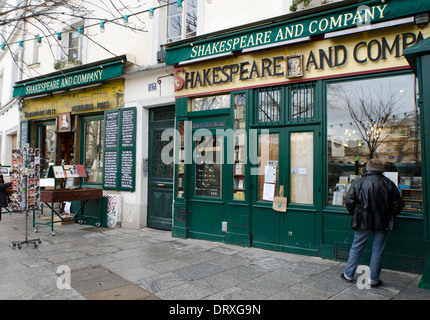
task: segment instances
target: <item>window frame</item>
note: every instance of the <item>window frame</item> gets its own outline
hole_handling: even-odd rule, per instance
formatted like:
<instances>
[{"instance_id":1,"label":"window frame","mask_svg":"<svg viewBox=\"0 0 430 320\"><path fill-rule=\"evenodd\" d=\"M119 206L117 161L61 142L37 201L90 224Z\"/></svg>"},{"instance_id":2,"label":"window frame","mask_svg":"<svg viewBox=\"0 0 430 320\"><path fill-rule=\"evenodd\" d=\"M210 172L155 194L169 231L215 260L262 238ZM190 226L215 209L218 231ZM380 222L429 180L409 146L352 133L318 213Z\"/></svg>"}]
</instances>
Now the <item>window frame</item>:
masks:
<instances>
[{"instance_id":1,"label":"window frame","mask_svg":"<svg viewBox=\"0 0 430 320\"><path fill-rule=\"evenodd\" d=\"M348 209L343 205L341 206L329 204L328 197L328 191L329 187L328 182L328 125L328 117L327 88L329 84L337 83L341 83L377 79L381 79L399 76L411 75L414 76L415 82L414 87L416 90L416 98L415 102L418 109L418 90L417 79L411 70L398 70L389 72L366 74L362 75L350 76L323 80L322 87L322 98L323 112L322 116L323 120L323 129L322 150L324 158L324 162L322 170L323 185L322 186L322 202L323 211L326 211L342 213L346 213ZM422 194L423 192L423 209L420 211L407 211L403 210L398 217L421 219L424 217L425 201L425 184L423 184ZM420 134L421 164L421 178L423 174L425 163L423 163L424 138L423 133L423 116L421 111L419 115Z\"/></svg>"}]
</instances>

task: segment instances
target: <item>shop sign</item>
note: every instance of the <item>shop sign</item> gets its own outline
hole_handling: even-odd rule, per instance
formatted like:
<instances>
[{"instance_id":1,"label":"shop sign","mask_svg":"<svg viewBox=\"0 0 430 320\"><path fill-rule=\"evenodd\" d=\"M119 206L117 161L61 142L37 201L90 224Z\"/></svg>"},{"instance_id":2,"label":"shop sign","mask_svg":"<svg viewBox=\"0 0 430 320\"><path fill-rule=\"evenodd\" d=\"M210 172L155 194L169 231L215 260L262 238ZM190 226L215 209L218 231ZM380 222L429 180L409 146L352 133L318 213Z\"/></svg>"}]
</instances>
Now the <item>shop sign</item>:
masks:
<instances>
[{"instance_id":1,"label":"shop sign","mask_svg":"<svg viewBox=\"0 0 430 320\"><path fill-rule=\"evenodd\" d=\"M88 85L122 75L123 61L118 61L113 63L98 66L87 69L77 71L61 73L57 75L48 78L48 80L34 80L18 84L14 88L13 97L43 94L49 92L62 90L70 87Z\"/></svg>"},{"instance_id":2,"label":"shop sign","mask_svg":"<svg viewBox=\"0 0 430 320\"><path fill-rule=\"evenodd\" d=\"M196 41L195 42L166 48L166 64L175 64L182 61L206 57L213 55L236 51L264 45L274 44L285 41L297 39L303 37L312 36L354 27L362 27L367 25L412 15L430 10L430 1L419 1L401 0L391 0L390 2L378 1L367 1L346 9L347 10L341 12L325 13L324 16L314 17L301 20L288 20L284 22L270 25L270 27L261 27L252 32L241 32L227 37L222 36L210 41L206 40Z\"/></svg>"},{"instance_id":3,"label":"shop sign","mask_svg":"<svg viewBox=\"0 0 430 320\"><path fill-rule=\"evenodd\" d=\"M174 73L175 83L175 91L198 90L207 90L216 86L223 90L226 86L236 86L251 80L253 85L270 84L305 79L358 72L373 71L378 68L378 64L384 63L383 69L398 67L409 67L403 56L403 51L414 44L419 42L430 35L430 28L423 29L407 26L400 29L398 34L392 34L388 30L369 33L369 39L364 39L359 35L353 35L349 41L342 39L332 39L306 44L291 46L286 49L280 48L262 53L245 55L232 59L224 60L225 65L218 65L214 62L203 63L199 65L192 65L176 69ZM291 54L284 55L285 51ZM242 87L252 85L248 84Z\"/></svg>"},{"instance_id":4,"label":"shop sign","mask_svg":"<svg viewBox=\"0 0 430 320\"><path fill-rule=\"evenodd\" d=\"M121 108L123 104L124 81L120 79L111 81L107 84L98 87L52 95L35 99L28 99L24 100L24 106L22 112L22 120L26 120L57 117L61 113L81 114L92 112L102 112L106 110Z\"/></svg>"}]
</instances>

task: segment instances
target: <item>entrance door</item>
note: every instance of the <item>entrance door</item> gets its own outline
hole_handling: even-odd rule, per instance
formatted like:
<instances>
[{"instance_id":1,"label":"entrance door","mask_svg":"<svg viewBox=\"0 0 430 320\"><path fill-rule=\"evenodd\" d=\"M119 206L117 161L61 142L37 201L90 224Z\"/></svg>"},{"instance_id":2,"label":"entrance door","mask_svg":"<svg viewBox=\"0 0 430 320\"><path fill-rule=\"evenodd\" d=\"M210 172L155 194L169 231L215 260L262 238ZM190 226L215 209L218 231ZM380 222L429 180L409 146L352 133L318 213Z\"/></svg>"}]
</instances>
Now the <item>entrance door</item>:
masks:
<instances>
[{"instance_id":1,"label":"entrance door","mask_svg":"<svg viewBox=\"0 0 430 320\"><path fill-rule=\"evenodd\" d=\"M252 211L252 234L253 246L274 250L316 255L317 245L317 208L319 204L319 190L316 179L315 168L320 160L316 128L310 127L301 127L299 128L280 128L260 131L258 135L258 148L257 153L259 161L259 166L254 167L253 183L254 187ZM272 209L273 203L273 197L283 191L288 200L288 206L286 214Z\"/></svg>"},{"instance_id":2,"label":"entrance door","mask_svg":"<svg viewBox=\"0 0 430 320\"><path fill-rule=\"evenodd\" d=\"M148 161L148 204L147 211L148 215L147 222L148 227L165 230L171 230L172 222L173 183L173 172L174 166L173 161L166 161L168 158L173 156L173 134L166 134L170 141L164 141L162 136L165 130L173 130L174 126L174 106L170 107L150 109L149 120ZM172 154L162 156L166 150ZM172 146L169 151L168 143Z\"/></svg>"}]
</instances>

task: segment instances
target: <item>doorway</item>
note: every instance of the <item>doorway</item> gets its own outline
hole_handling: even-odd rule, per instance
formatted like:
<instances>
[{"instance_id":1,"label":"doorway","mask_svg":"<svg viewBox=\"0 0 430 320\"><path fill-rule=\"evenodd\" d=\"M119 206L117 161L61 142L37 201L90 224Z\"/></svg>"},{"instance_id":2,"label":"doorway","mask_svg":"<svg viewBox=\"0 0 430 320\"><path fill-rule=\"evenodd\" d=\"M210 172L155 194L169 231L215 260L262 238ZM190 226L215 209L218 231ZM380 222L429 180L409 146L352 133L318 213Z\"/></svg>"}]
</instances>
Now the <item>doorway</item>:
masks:
<instances>
[{"instance_id":1,"label":"doorway","mask_svg":"<svg viewBox=\"0 0 430 320\"><path fill-rule=\"evenodd\" d=\"M317 127L303 126L301 127L277 128L261 131L258 135L258 152L259 165L251 179L255 185L252 204L252 246L274 250L313 255L317 254L318 241L317 232L317 222L320 188L316 176L320 152L319 148ZM279 212L272 209L273 197L282 193L288 200L287 212Z\"/></svg>"},{"instance_id":2,"label":"doorway","mask_svg":"<svg viewBox=\"0 0 430 320\"><path fill-rule=\"evenodd\" d=\"M174 106L167 107L150 109L149 114L148 156L148 191L147 226L151 228L166 230L171 230L172 226L173 181L173 177L174 163L165 161L163 154L168 148L169 143L172 147L167 158L173 156L173 134L167 134L170 140L164 142L163 133L166 130L174 130L175 111Z\"/></svg>"}]
</instances>

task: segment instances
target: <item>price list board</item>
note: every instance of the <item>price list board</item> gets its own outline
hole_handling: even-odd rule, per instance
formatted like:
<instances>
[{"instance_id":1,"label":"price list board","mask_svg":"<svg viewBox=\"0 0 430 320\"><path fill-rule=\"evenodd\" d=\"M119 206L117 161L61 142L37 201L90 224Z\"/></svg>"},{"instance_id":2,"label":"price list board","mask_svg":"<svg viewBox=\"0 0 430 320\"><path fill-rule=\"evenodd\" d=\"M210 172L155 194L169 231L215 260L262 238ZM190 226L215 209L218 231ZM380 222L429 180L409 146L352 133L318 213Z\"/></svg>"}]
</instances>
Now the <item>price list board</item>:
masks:
<instances>
[{"instance_id":1,"label":"price list board","mask_svg":"<svg viewBox=\"0 0 430 320\"><path fill-rule=\"evenodd\" d=\"M103 190L135 191L135 160L136 148L135 144L136 136L136 108L126 108L117 110L105 112L105 137L104 160Z\"/></svg>"}]
</instances>

